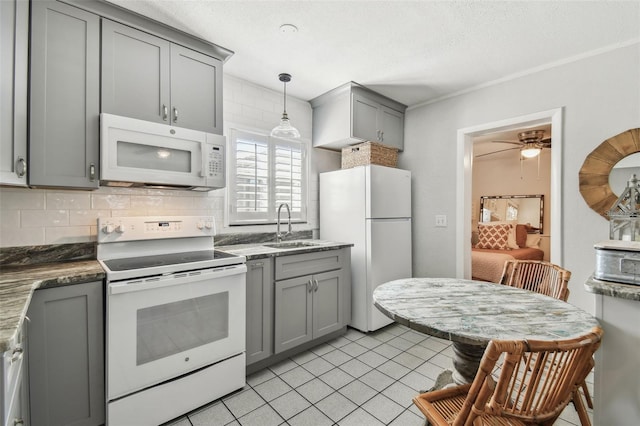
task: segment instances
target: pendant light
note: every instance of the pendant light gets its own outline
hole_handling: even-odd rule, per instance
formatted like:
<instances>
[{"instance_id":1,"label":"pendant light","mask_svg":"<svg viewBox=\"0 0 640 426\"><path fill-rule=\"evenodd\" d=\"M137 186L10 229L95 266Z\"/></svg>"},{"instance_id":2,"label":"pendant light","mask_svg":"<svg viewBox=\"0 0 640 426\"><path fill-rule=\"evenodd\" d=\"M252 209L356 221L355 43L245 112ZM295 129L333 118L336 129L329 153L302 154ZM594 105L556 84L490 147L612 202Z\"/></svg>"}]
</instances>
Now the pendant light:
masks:
<instances>
[{"instance_id":1,"label":"pendant light","mask_svg":"<svg viewBox=\"0 0 640 426\"><path fill-rule=\"evenodd\" d=\"M286 111L286 85L291 79L291 75L287 73L280 73L279 76L279 80L284 83L284 107L282 117L280 121L280 124L272 129L270 134L272 137L289 138L299 138L300 134L298 130L291 125Z\"/></svg>"}]
</instances>

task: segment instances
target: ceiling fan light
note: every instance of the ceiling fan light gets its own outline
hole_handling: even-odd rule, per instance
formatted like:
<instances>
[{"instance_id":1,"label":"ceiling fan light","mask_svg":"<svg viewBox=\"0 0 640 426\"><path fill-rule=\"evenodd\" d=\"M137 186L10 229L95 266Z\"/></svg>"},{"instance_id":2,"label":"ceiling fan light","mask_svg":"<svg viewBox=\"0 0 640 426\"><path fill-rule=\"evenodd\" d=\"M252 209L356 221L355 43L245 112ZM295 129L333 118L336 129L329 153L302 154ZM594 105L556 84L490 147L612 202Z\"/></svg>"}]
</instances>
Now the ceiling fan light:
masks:
<instances>
[{"instance_id":1,"label":"ceiling fan light","mask_svg":"<svg viewBox=\"0 0 640 426\"><path fill-rule=\"evenodd\" d=\"M286 73L280 73L279 76L279 80L284 83L284 105L283 114L281 119L280 124L272 129L270 134L272 137L289 138L300 138L300 132L294 127L290 123L286 110L286 83L291 81L291 75Z\"/></svg>"},{"instance_id":2,"label":"ceiling fan light","mask_svg":"<svg viewBox=\"0 0 640 426\"><path fill-rule=\"evenodd\" d=\"M539 155L541 151L541 149L536 147L527 147L522 149L521 150L521 155L525 158L533 158Z\"/></svg>"}]
</instances>

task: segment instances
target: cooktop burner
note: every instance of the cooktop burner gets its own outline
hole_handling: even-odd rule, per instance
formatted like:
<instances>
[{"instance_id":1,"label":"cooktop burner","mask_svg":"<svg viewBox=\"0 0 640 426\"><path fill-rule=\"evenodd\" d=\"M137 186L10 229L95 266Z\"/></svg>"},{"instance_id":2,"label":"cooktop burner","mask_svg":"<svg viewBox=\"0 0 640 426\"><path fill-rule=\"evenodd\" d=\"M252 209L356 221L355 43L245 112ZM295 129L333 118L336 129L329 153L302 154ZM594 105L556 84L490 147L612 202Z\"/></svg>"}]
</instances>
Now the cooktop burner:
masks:
<instances>
[{"instance_id":1,"label":"cooktop burner","mask_svg":"<svg viewBox=\"0 0 640 426\"><path fill-rule=\"evenodd\" d=\"M213 250L198 251L148 256L144 256L118 259L103 260L104 264L108 267L111 272L124 271L149 268L170 265L176 265L196 262L211 261L222 259L237 257L235 255Z\"/></svg>"}]
</instances>

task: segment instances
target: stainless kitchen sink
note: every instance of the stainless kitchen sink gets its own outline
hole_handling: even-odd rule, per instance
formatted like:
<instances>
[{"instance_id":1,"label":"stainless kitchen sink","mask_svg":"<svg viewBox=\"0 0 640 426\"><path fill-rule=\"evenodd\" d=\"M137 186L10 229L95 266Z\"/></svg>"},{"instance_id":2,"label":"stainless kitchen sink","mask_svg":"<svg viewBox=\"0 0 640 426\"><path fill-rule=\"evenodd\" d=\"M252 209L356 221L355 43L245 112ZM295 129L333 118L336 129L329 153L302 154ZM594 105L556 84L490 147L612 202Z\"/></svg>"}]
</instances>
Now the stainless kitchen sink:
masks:
<instances>
[{"instance_id":1,"label":"stainless kitchen sink","mask_svg":"<svg viewBox=\"0 0 640 426\"><path fill-rule=\"evenodd\" d=\"M263 244L264 246L272 248L286 249L295 248L308 247L319 246L322 244L312 242L304 241L286 241L286 242Z\"/></svg>"}]
</instances>

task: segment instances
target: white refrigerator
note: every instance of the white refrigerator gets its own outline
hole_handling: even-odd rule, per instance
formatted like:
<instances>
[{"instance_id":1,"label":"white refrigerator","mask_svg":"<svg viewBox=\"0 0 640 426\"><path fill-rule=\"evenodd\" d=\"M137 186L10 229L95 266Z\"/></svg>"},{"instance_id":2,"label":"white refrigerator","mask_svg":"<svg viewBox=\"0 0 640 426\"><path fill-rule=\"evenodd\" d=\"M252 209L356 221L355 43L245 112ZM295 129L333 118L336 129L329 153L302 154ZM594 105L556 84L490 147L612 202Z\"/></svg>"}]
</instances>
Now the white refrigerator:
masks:
<instances>
[{"instance_id":1,"label":"white refrigerator","mask_svg":"<svg viewBox=\"0 0 640 426\"><path fill-rule=\"evenodd\" d=\"M364 332L374 331L393 322L373 305L373 291L380 284L397 279L412 277L411 208L411 172L404 170L374 165L371 165L320 173L320 239L353 243L351 254L352 288L352 309L350 326Z\"/></svg>"}]
</instances>

